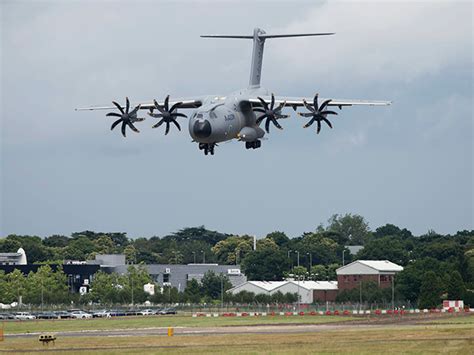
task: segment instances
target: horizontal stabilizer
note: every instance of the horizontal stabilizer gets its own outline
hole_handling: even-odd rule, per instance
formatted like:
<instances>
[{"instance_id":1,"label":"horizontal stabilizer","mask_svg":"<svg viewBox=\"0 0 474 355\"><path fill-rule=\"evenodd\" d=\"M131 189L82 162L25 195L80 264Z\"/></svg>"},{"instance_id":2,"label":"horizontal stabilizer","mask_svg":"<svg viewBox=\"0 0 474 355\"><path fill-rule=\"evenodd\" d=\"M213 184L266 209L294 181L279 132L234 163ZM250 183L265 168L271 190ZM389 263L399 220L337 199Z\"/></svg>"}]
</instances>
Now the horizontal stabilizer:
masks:
<instances>
[{"instance_id":1,"label":"horizontal stabilizer","mask_svg":"<svg viewBox=\"0 0 474 355\"><path fill-rule=\"evenodd\" d=\"M299 37L318 36L333 35L336 33L304 33L302 34L286 34L274 35L262 34L258 34L258 38L264 39L275 38L282 38ZM202 35L199 37L204 38L216 38L237 39L254 39L254 35Z\"/></svg>"}]
</instances>

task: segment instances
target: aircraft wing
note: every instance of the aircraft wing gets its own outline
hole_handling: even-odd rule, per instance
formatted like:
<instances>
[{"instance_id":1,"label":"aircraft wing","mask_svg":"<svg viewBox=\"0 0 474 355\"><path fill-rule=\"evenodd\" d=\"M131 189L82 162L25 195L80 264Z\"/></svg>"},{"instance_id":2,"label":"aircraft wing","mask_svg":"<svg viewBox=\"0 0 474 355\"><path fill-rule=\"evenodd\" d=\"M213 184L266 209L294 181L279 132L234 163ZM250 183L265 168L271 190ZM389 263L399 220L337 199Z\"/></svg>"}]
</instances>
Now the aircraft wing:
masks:
<instances>
[{"instance_id":1,"label":"aircraft wing","mask_svg":"<svg viewBox=\"0 0 474 355\"><path fill-rule=\"evenodd\" d=\"M169 106L173 106L174 104L181 103L175 108L182 109L192 109L200 107L205 97L187 98L181 98L169 100ZM142 102L131 102L129 107L133 108L140 105L140 109L145 110L150 110L155 108L153 101L146 101ZM96 110L115 110L118 108L114 105L107 106L93 106L76 108L75 111ZM162 107L164 106L164 100L156 102ZM124 109L125 109L125 105L119 105Z\"/></svg>"},{"instance_id":2,"label":"aircraft wing","mask_svg":"<svg viewBox=\"0 0 474 355\"><path fill-rule=\"evenodd\" d=\"M320 104L327 100L332 100L326 105L329 106L338 107L342 110L342 107L355 106L384 106L391 105L392 101L368 100L346 99L322 98L318 98ZM305 100L310 106L314 106L313 105L314 98L301 98L293 97L275 96L275 106L277 106L284 102L286 106L292 107L296 112L297 107L305 107ZM248 100L252 105L254 107L258 107L262 106L261 101L256 97ZM271 96L260 96L267 104L271 104L272 98Z\"/></svg>"}]
</instances>

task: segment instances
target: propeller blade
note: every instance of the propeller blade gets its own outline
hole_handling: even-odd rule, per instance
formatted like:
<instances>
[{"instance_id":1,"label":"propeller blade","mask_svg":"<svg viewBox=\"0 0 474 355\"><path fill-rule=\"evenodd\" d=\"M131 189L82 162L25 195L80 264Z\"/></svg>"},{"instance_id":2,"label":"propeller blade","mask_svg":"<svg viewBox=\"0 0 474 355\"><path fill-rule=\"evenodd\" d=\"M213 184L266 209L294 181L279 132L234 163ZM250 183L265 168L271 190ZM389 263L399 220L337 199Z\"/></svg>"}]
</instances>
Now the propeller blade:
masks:
<instances>
[{"instance_id":1,"label":"propeller blade","mask_svg":"<svg viewBox=\"0 0 474 355\"><path fill-rule=\"evenodd\" d=\"M172 120L171 122L173 122L178 129L180 132L181 130L181 128L179 124L176 120Z\"/></svg>"},{"instance_id":2,"label":"propeller blade","mask_svg":"<svg viewBox=\"0 0 474 355\"><path fill-rule=\"evenodd\" d=\"M126 125L125 121L122 120L122 122L121 131L123 136L126 137Z\"/></svg>"},{"instance_id":3,"label":"propeller blade","mask_svg":"<svg viewBox=\"0 0 474 355\"><path fill-rule=\"evenodd\" d=\"M270 119L268 118L265 123L265 129L268 134L269 132Z\"/></svg>"},{"instance_id":4,"label":"propeller blade","mask_svg":"<svg viewBox=\"0 0 474 355\"><path fill-rule=\"evenodd\" d=\"M169 111L169 95L167 95L164 102L164 109L167 111Z\"/></svg>"},{"instance_id":5,"label":"propeller blade","mask_svg":"<svg viewBox=\"0 0 474 355\"><path fill-rule=\"evenodd\" d=\"M320 108L319 107L319 111L322 111L328 104L329 103L333 100L331 99L327 99L329 100L324 101Z\"/></svg>"},{"instance_id":6,"label":"propeller blade","mask_svg":"<svg viewBox=\"0 0 474 355\"><path fill-rule=\"evenodd\" d=\"M333 128L330 122L327 118L323 118L323 121L326 122L327 125L332 129Z\"/></svg>"},{"instance_id":7,"label":"propeller blade","mask_svg":"<svg viewBox=\"0 0 474 355\"><path fill-rule=\"evenodd\" d=\"M315 111L318 111L319 110L318 101L318 95L320 94L316 93L313 99L313 103Z\"/></svg>"},{"instance_id":8,"label":"propeller blade","mask_svg":"<svg viewBox=\"0 0 474 355\"><path fill-rule=\"evenodd\" d=\"M309 117L313 117L315 115L312 113L304 113L298 112L297 114L300 116L307 118Z\"/></svg>"},{"instance_id":9,"label":"propeller blade","mask_svg":"<svg viewBox=\"0 0 474 355\"><path fill-rule=\"evenodd\" d=\"M157 109L163 114L165 111L158 103L156 100L153 100L156 110Z\"/></svg>"},{"instance_id":10,"label":"propeller blade","mask_svg":"<svg viewBox=\"0 0 474 355\"><path fill-rule=\"evenodd\" d=\"M125 113L122 107L117 102L113 101L112 102L119 110L122 114L126 114Z\"/></svg>"},{"instance_id":11,"label":"propeller blade","mask_svg":"<svg viewBox=\"0 0 474 355\"><path fill-rule=\"evenodd\" d=\"M169 111L172 112L179 106L183 103L182 102L178 102L174 104Z\"/></svg>"},{"instance_id":12,"label":"propeller blade","mask_svg":"<svg viewBox=\"0 0 474 355\"><path fill-rule=\"evenodd\" d=\"M111 126L111 130L113 130L122 120L123 119L119 119L115 121Z\"/></svg>"},{"instance_id":13,"label":"propeller blade","mask_svg":"<svg viewBox=\"0 0 474 355\"><path fill-rule=\"evenodd\" d=\"M252 110L255 112L258 112L265 113L265 110L260 108L256 108Z\"/></svg>"},{"instance_id":14,"label":"propeller blade","mask_svg":"<svg viewBox=\"0 0 474 355\"><path fill-rule=\"evenodd\" d=\"M317 119L313 117L308 123L303 126L303 128L307 128L311 126L314 122L314 121Z\"/></svg>"},{"instance_id":15,"label":"propeller blade","mask_svg":"<svg viewBox=\"0 0 474 355\"><path fill-rule=\"evenodd\" d=\"M182 113L178 113L174 112L175 113L171 113L171 117L182 117L187 118L187 117L186 115Z\"/></svg>"},{"instance_id":16,"label":"propeller blade","mask_svg":"<svg viewBox=\"0 0 474 355\"><path fill-rule=\"evenodd\" d=\"M276 118L274 118L271 120L276 127L281 130L283 130L283 127L277 122Z\"/></svg>"},{"instance_id":17,"label":"propeller blade","mask_svg":"<svg viewBox=\"0 0 474 355\"><path fill-rule=\"evenodd\" d=\"M338 113L333 111L328 110L320 112L321 115L328 115L326 114L338 115Z\"/></svg>"},{"instance_id":18,"label":"propeller blade","mask_svg":"<svg viewBox=\"0 0 474 355\"><path fill-rule=\"evenodd\" d=\"M128 115L129 112L130 104L129 98L127 97L126 97L126 107L125 111Z\"/></svg>"},{"instance_id":19,"label":"propeller blade","mask_svg":"<svg viewBox=\"0 0 474 355\"><path fill-rule=\"evenodd\" d=\"M259 125L264 119L268 117L268 116L269 115L265 114L263 115L256 120L256 124Z\"/></svg>"},{"instance_id":20,"label":"propeller blade","mask_svg":"<svg viewBox=\"0 0 474 355\"><path fill-rule=\"evenodd\" d=\"M136 114L141 107L141 105L139 105L135 107L130 113L131 116L136 115Z\"/></svg>"},{"instance_id":21,"label":"propeller blade","mask_svg":"<svg viewBox=\"0 0 474 355\"><path fill-rule=\"evenodd\" d=\"M134 131L137 133L139 133L139 130L135 127L131 121L129 122L128 123L129 127Z\"/></svg>"},{"instance_id":22,"label":"propeller blade","mask_svg":"<svg viewBox=\"0 0 474 355\"><path fill-rule=\"evenodd\" d=\"M169 121L166 122L166 126L165 135L167 135L168 134L170 129L170 125Z\"/></svg>"},{"instance_id":23,"label":"propeller blade","mask_svg":"<svg viewBox=\"0 0 474 355\"><path fill-rule=\"evenodd\" d=\"M308 104L306 100L304 99L303 98L303 103L306 109L310 110L309 111L314 113L315 111L316 113L316 110Z\"/></svg>"},{"instance_id":24,"label":"propeller blade","mask_svg":"<svg viewBox=\"0 0 474 355\"><path fill-rule=\"evenodd\" d=\"M257 97L262 104L263 108L264 106L265 111L268 111L269 108L267 103L260 97Z\"/></svg>"},{"instance_id":25,"label":"propeller blade","mask_svg":"<svg viewBox=\"0 0 474 355\"><path fill-rule=\"evenodd\" d=\"M161 119L158 123L152 126L152 128L157 128L163 124L165 120L163 119Z\"/></svg>"},{"instance_id":26,"label":"propeller blade","mask_svg":"<svg viewBox=\"0 0 474 355\"><path fill-rule=\"evenodd\" d=\"M280 111L285 107L286 103L286 101L283 101L276 109L275 111Z\"/></svg>"},{"instance_id":27,"label":"propeller blade","mask_svg":"<svg viewBox=\"0 0 474 355\"><path fill-rule=\"evenodd\" d=\"M273 110L275 102L275 98L273 92L271 95L271 102L270 109Z\"/></svg>"},{"instance_id":28,"label":"propeller blade","mask_svg":"<svg viewBox=\"0 0 474 355\"><path fill-rule=\"evenodd\" d=\"M319 120L317 120L317 134L319 134L321 129L321 121Z\"/></svg>"},{"instance_id":29,"label":"propeller blade","mask_svg":"<svg viewBox=\"0 0 474 355\"><path fill-rule=\"evenodd\" d=\"M163 114L159 113L161 114L158 114L148 113L148 115L155 118L159 118L163 117Z\"/></svg>"},{"instance_id":30,"label":"propeller blade","mask_svg":"<svg viewBox=\"0 0 474 355\"><path fill-rule=\"evenodd\" d=\"M122 115L114 112L110 112L112 113L107 113L106 116L122 117Z\"/></svg>"}]
</instances>

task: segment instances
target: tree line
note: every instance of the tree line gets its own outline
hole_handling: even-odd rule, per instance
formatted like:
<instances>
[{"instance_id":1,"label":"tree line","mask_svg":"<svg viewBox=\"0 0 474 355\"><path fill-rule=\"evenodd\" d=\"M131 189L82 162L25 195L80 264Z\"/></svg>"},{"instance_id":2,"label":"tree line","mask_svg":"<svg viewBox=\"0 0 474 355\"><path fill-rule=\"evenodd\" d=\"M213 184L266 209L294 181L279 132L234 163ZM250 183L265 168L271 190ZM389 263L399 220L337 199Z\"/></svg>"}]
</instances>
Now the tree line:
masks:
<instances>
[{"instance_id":1,"label":"tree line","mask_svg":"<svg viewBox=\"0 0 474 355\"><path fill-rule=\"evenodd\" d=\"M312 231L291 237L280 231L271 232L257 241L256 250L253 250L253 237L246 235L232 235L209 230L203 226L182 229L169 235L163 236L129 238L125 233L107 233L87 231L73 233L69 236L53 235L48 237L11 235L0 239L0 252L12 252L23 246L30 263L52 263L60 264L65 260L91 260L98 254L124 253L128 263L135 265L142 263L178 264L199 263L239 264L249 280L280 280L288 276L311 280L335 280L335 270L342 265L343 253L346 264L357 259L389 260L404 267L395 280L395 295L397 299L428 307L439 304L442 298L458 296L474 307L474 231L459 231L454 234L443 235L431 230L420 236L414 236L408 229L389 224L371 230L363 217L358 215L333 215L326 224L321 224ZM339 294L340 300L359 300L360 291ZM364 285L368 295L385 300L387 295L371 289L371 285ZM355 255L351 255L348 249L349 245L360 245L364 247ZM127 289L124 285L121 298L126 299ZM135 297L140 297L138 289Z\"/></svg>"}]
</instances>

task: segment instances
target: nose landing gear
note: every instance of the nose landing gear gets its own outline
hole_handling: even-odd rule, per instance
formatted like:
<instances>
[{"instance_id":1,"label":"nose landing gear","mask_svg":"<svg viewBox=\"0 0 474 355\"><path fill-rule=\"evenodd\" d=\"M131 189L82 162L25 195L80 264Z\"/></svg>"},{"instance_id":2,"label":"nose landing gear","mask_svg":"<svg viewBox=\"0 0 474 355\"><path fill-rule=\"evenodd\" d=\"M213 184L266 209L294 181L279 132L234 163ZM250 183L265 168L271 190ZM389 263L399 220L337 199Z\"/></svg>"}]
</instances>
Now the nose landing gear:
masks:
<instances>
[{"instance_id":1,"label":"nose landing gear","mask_svg":"<svg viewBox=\"0 0 474 355\"><path fill-rule=\"evenodd\" d=\"M245 143L246 149L256 149L261 147L261 141L259 140L255 140L257 141L247 142Z\"/></svg>"},{"instance_id":2,"label":"nose landing gear","mask_svg":"<svg viewBox=\"0 0 474 355\"><path fill-rule=\"evenodd\" d=\"M214 155L214 149L217 144L215 143L199 143L199 149L204 151L205 156L206 155L211 154L209 155Z\"/></svg>"}]
</instances>

